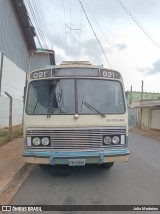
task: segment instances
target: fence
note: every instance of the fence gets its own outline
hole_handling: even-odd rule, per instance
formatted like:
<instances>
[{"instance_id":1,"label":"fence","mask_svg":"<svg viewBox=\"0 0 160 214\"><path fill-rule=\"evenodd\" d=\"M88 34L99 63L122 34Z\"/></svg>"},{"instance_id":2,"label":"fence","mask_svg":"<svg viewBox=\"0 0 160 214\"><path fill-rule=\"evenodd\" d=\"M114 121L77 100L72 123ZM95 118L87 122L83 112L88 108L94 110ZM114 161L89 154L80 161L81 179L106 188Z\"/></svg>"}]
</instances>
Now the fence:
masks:
<instances>
[{"instance_id":1,"label":"fence","mask_svg":"<svg viewBox=\"0 0 160 214\"><path fill-rule=\"evenodd\" d=\"M22 124L23 107L23 100L13 98L12 101L12 111L11 111L10 106L10 101L9 97L0 96L0 129L1 129L5 127L9 127L9 122L10 112L13 112L12 113L11 117L12 121L12 126L14 126Z\"/></svg>"}]
</instances>

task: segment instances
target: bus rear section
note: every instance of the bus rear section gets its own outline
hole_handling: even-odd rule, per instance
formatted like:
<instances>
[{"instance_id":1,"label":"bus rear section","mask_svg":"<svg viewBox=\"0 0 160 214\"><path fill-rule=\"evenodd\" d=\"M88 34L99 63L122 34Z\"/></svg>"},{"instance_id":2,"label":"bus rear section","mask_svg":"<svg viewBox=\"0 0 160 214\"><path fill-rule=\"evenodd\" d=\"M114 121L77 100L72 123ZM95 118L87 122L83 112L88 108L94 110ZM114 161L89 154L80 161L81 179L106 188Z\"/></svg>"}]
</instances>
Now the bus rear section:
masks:
<instances>
[{"instance_id":1,"label":"bus rear section","mask_svg":"<svg viewBox=\"0 0 160 214\"><path fill-rule=\"evenodd\" d=\"M128 117L125 98L123 82L122 78L119 72L97 67L90 64L81 64L72 62L72 64L62 64L49 69L43 69L31 72L28 76L27 81L27 87L24 114L24 147L23 156L26 162L31 163L56 165L83 166L87 164L97 164L102 165L108 168L112 167L114 162L127 162L129 154L128 145Z\"/></svg>"}]
</instances>

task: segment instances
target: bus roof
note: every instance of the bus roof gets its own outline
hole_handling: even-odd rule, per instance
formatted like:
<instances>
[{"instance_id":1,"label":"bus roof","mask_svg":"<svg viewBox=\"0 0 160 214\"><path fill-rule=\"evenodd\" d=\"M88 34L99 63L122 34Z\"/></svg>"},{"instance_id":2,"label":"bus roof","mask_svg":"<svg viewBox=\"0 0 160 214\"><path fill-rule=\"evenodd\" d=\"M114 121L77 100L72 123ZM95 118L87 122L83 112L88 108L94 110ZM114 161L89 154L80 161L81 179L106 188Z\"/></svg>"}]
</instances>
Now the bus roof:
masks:
<instances>
[{"instance_id":1,"label":"bus roof","mask_svg":"<svg viewBox=\"0 0 160 214\"><path fill-rule=\"evenodd\" d=\"M59 64L62 65L92 65L90 61L63 61Z\"/></svg>"}]
</instances>

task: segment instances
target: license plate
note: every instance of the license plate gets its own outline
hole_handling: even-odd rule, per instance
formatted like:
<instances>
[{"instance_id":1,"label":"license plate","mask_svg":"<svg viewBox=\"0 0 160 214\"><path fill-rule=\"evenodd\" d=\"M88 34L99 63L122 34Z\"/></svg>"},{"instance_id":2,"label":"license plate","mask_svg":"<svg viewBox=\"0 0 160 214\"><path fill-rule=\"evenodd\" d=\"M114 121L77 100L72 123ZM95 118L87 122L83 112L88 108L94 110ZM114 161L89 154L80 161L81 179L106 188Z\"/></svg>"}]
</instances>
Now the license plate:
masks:
<instances>
[{"instance_id":1,"label":"license plate","mask_svg":"<svg viewBox=\"0 0 160 214\"><path fill-rule=\"evenodd\" d=\"M69 159L69 163L68 161L69 165L70 166L84 166L85 164L85 159Z\"/></svg>"}]
</instances>

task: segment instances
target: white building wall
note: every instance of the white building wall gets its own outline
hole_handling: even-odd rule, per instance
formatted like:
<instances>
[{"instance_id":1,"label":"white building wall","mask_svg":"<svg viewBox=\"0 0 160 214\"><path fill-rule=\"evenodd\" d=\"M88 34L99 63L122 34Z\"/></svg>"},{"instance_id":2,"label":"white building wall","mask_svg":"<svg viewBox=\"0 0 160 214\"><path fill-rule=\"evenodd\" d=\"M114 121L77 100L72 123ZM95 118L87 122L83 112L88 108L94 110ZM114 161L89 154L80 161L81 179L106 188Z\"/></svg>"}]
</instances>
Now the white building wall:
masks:
<instances>
[{"instance_id":1,"label":"white building wall","mask_svg":"<svg viewBox=\"0 0 160 214\"><path fill-rule=\"evenodd\" d=\"M13 100L13 115L12 117L13 125L17 125L22 124L23 106L23 93L25 82L26 73L21 69L18 66L5 56L4 56L3 60L2 79L1 86L0 105L0 128L3 128L8 126L9 122L9 99L6 95L5 92L9 93L12 96Z\"/></svg>"},{"instance_id":2,"label":"white building wall","mask_svg":"<svg viewBox=\"0 0 160 214\"><path fill-rule=\"evenodd\" d=\"M23 92L25 81L26 73L21 69L13 62L5 56L4 57L3 62L2 77L2 81L1 90L3 95L6 90L11 96L13 96L14 98L21 99L21 101L23 96Z\"/></svg>"},{"instance_id":3,"label":"white building wall","mask_svg":"<svg viewBox=\"0 0 160 214\"><path fill-rule=\"evenodd\" d=\"M25 77L27 72L36 68L41 68L46 67L47 64L50 64L49 55L44 54L44 55L40 54L39 56L30 56L28 48L29 48L24 36L17 16L16 16L12 6L12 0L0 0L0 69L1 67L1 56L3 52L3 61L2 72L0 71L0 86L1 84L0 91L0 128L8 126L9 114L9 98L5 95L5 91L9 93L13 98L13 125L17 125L22 123L23 101L23 91L25 83Z\"/></svg>"},{"instance_id":4,"label":"white building wall","mask_svg":"<svg viewBox=\"0 0 160 214\"><path fill-rule=\"evenodd\" d=\"M5 55L6 56L14 62L25 71L28 72L29 68L29 59L28 48L25 40L23 34L22 36L22 31L19 23L12 6L12 0L0 0L0 52L4 53Z\"/></svg>"}]
</instances>

